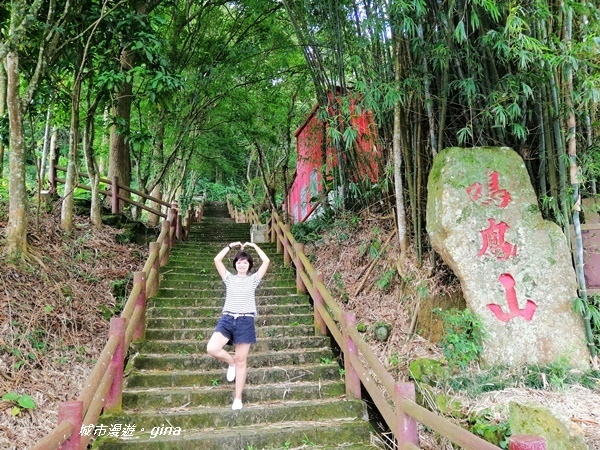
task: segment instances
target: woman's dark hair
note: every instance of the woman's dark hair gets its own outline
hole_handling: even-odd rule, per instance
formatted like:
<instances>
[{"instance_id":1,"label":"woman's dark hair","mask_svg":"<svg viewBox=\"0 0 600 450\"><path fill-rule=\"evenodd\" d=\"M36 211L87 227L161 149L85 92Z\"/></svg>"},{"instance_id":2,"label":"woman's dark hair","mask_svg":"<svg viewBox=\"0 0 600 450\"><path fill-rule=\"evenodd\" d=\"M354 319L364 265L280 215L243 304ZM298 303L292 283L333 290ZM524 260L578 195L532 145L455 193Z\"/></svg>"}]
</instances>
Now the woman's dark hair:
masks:
<instances>
[{"instance_id":1,"label":"woman's dark hair","mask_svg":"<svg viewBox=\"0 0 600 450\"><path fill-rule=\"evenodd\" d=\"M244 251L239 251L235 256L233 260L233 267L236 271L237 270L236 265L237 261L240 260L244 260L248 261L249 265L248 273L252 270L253 266L253 260L251 256L251 255Z\"/></svg>"}]
</instances>

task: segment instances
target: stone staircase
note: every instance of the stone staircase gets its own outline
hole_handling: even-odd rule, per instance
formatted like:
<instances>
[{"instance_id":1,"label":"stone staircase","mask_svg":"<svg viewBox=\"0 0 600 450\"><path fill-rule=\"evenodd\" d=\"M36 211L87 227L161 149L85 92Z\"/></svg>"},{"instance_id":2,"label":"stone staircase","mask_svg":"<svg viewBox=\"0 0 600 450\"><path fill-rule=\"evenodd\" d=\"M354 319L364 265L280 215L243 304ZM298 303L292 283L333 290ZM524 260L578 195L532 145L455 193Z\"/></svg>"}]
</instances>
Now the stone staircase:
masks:
<instances>
[{"instance_id":1,"label":"stone staircase","mask_svg":"<svg viewBox=\"0 0 600 450\"><path fill-rule=\"evenodd\" d=\"M273 261L257 292L258 315L256 321L258 343L252 346L248 360L247 384L244 393L244 409L231 411L234 384L225 381L226 365L206 355L206 344L220 315L224 298L224 289L213 263L214 256L230 241L250 241L250 225L236 223L228 217L225 205L208 203L205 208L205 217L201 223L195 224L188 241L176 244L168 262L161 272L161 286L155 297L149 300L146 340L135 346L127 366L122 414L102 416L95 432L103 435L94 441L93 448L104 450L125 449L242 450L312 448L321 449L356 449L379 448L371 443L372 430L363 401L346 398L343 373L331 349L329 337L315 336L312 310L307 296L296 294L294 269L283 267L283 257L276 254L275 244L260 244Z\"/></svg>"}]
</instances>

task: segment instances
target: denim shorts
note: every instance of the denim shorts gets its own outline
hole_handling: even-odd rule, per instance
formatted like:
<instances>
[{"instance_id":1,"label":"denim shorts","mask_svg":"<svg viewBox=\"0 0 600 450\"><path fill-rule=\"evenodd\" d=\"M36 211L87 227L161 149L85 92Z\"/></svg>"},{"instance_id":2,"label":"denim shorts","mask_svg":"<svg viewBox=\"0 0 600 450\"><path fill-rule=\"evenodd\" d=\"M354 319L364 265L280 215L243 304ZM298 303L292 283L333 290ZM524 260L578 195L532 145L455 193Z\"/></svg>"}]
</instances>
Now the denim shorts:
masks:
<instances>
[{"instance_id":1,"label":"denim shorts","mask_svg":"<svg viewBox=\"0 0 600 450\"><path fill-rule=\"evenodd\" d=\"M253 316L242 316L235 318L232 316L227 314L223 314L216 327L215 332L219 332L224 336L229 339L228 345L232 345L247 343L253 344L256 343L256 336L255 325Z\"/></svg>"}]
</instances>

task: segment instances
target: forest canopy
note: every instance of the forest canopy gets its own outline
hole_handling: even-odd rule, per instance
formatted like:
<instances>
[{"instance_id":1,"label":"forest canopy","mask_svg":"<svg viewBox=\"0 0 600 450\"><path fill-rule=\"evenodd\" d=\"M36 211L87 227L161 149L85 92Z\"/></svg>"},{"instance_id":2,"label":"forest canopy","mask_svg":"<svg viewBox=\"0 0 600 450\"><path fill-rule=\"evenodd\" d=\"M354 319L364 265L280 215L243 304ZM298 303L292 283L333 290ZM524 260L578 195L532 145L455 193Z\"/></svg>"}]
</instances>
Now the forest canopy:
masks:
<instances>
[{"instance_id":1,"label":"forest canopy","mask_svg":"<svg viewBox=\"0 0 600 450\"><path fill-rule=\"evenodd\" d=\"M229 195L237 202L263 210L280 208L294 177L295 151L294 132L317 102L339 164L328 188L339 194L336 205L342 209L368 204L373 190L397 216L401 248L414 247L418 256L428 249L424 223L426 181L433 157L444 147L503 145L516 149L525 161L545 216L565 227L577 220L580 193L595 196L598 167L597 123L598 85L598 2L506 2L491 0L449 1L312 0L96 1L67 2L15 0L1 7L0 134L4 199L10 198L6 235L9 254L27 253L25 209L33 191L48 188L47 168L51 160L67 168L60 219L65 230L73 228L72 209L79 173L90 177L93 223L100 227L98 177L117 177L123 184L170 201L176 198L184 202L203 192L215 199ZM375 186L355 183L356 135L349 117L356 112L347 101L331 101L331 91L344 98L350 93L375 119L382 174Z\"/></svg>"}]
</instances>

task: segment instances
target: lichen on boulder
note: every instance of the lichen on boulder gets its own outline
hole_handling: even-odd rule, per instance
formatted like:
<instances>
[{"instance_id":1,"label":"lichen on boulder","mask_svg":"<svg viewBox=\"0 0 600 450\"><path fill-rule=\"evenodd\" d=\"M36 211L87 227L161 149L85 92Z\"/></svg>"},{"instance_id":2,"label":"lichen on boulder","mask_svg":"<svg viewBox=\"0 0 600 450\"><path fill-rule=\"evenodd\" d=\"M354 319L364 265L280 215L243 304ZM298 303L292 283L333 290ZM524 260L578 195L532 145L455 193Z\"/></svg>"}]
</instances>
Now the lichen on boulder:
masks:
<instances>
[{"instance_id":1,"label":"lichen on boulder","mask_svg":"<svg viewBox=\"0 0 600 450\"><path fill-rule=\"evenodd\" d=\"M509 424L512 435L521 434L538 436L542 437L546 440L547 450L588 450L582 430L570 420L558 416L545 407L537 403L533 402L523 403L511 402L509 408Z\"/></svg>"}]
</instances>

